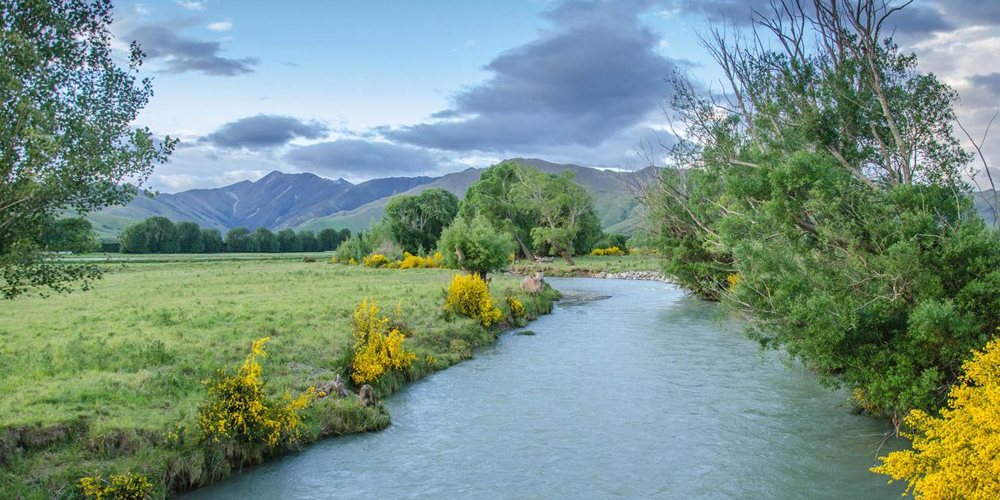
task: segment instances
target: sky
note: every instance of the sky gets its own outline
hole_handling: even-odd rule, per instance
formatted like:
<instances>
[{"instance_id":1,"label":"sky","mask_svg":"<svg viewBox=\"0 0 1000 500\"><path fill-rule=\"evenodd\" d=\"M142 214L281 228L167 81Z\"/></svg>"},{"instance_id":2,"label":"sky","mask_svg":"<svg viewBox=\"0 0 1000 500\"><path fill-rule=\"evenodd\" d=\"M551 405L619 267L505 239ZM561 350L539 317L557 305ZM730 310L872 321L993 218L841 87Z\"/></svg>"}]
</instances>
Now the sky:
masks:
<instances>
[{"instance_id":1,"label":"sky","mask_svg":"<svg viewBox=\"0 0 1000 500\"><path fill-rule=\"evenodd\" d=\"M720 76L697 39L712 22L746 23L752 8L766 8L769 1L691 0L426 0L299 0L282 3L248 0L124 0L115 3L114 44L123 51L135 39L147 55L140 75L152 78L155 95L136 122L157 134L182 140L169 162L156 167L147 187L164 192L217 187L244 180L256 180L271 171L304 172L356 182L390 176L441 175L518 156L607 168L633 168L640 141L666 140L663 106L672 89L665 78L679 69L707 86ZM979 140L1000 103L1000 2L983 0L917 0L894 17L897 43L918 55L921 71L932 72L959 91L958 119ZM987 136L985 153L1000 165L1000 129Z\"/></svg>"}]
</instances>

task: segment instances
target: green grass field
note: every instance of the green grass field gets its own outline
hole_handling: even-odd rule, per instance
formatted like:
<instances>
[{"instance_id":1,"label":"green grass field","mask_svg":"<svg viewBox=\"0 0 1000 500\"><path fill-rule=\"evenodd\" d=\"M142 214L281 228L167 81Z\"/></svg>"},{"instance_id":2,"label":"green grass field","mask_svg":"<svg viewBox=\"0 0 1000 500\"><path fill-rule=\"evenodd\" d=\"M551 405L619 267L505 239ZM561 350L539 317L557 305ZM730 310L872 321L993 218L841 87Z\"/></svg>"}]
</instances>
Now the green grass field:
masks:
<instances>
[{"instance_id":1,"label":"green grass field","mask_svg":"<svg viewBox=\"0 0 1000 500\"><path fill-rule=\"evenodd\" d=\"M198 262L248 260L301 260L308 257L318 260L329 260L334 252L286 252L284 253L204 253L148 254L98 253L92 253L65 255L56 257L61 261L66 262L82 263L86 262L95 263L115 263L120 262L143 263L166 262Z\"/></svg>"},{"instance_id":2,"label":"green grass field","mask_svg":"<svg viewBox=\"0 0 1000 500\"><path fill-rule=\"evenodd\" d=\"M300 254L276 259L246 260L230 253L227 260L201 261L192 255L174 262L149 262L106 265L106 274L90 291L0 302L0 468L0 498L36 498L73 497L75 482L83 475L135 472L150 476L162 492L210 483L231 473L227 458L206 452L190 439L168 444L164 435L178 426L195 429L197 409L205 394L202 382L220 368L240 363L253 339L271 337L263 364L270 394L295 393L329 380L344 368L351 340L348 321L353 310L365 296L378 300L387 312L399 307L400 317L414 334L405 341L418 353L413 378L468 357L472 347L491 342L495 335L466 318L443 318L443 291L456 271L441 269L387 270L329 264L325 258L303 263ZM327 435L380 429L389 423L383 411L361 408L355 400L325 398L308 409L304 443ZM521 297L531 316L551 309L552 293L533 298ZM518 292L518 278L495 275L491 287L494 298L501 298L506 287ZM427 366L428 353L437 359L434 366Z\"/></svg>"}]
</instances>

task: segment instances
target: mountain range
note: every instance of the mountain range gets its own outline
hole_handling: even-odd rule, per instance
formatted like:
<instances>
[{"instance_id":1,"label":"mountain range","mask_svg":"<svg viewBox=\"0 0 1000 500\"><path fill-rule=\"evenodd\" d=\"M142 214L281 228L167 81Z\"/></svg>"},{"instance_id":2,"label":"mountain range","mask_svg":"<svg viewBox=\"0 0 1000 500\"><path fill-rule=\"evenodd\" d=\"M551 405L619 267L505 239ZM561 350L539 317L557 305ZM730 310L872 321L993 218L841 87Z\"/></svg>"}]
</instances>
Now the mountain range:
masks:
<instances>
[{"instance_id":1,"label":"mountain range","mask_svg":"<svg viewBox=\"0 0 1000 500\"><path fill-rule=\"evenodd\" d=\"M308 173L287 174L275 171L255 181L246 180L224 187L209 189L195 189L172 194L138 197L125 206L111 207L89 214L88 218L101 238L114 239L129 224L157 215L176 221L193 221L204 227L225 230L241 226L252 228L263 227L273 230L285 228L317 230L325 228L349 228L354 232L365 229L382 215L385 205L391 197L401 194L417 194L426 189L443 188L462 198L468 187L478 180L485 168L471 168L439 177L395 177L374 179L356 184L341 179L331 180ZM558 164L536 159L517 159L522 162L549 173L560 173L567 170L576 173L576 181L592 193L596 211L606 231L630 233L640 221L640 206L634 196L634 189L654 176L650 169L633 172L614 171L569 164Z\"/></svg>"}]
</instances>

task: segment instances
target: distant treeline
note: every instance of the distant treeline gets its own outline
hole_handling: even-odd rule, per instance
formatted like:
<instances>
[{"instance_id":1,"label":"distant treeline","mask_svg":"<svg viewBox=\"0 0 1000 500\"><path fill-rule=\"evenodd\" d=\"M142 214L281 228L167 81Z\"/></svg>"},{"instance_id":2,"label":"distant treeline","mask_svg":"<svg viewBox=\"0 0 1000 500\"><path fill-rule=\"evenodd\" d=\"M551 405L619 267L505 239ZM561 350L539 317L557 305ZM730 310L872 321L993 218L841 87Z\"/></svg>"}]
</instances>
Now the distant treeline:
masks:
<instances>
[{"instance_id":1,"label":"distant treeline","mask_svg":"<svg viewBox=\"0 0 1000 500\"><path fill-rule=\"evenodd\" d=\"M351 230L326 228L316 233L310 230L296 231L286 228L275 233L266 228L258 227L252 231L246 227L232 228L223 236L220 230L200 227L197 223L191 222L174 223L165 217L155 216L126 227L119 237L121 253L198 253L243 252L275 253L280 252L305 252L334 250L344 241L351 237Z\"/></svg>"}]
</instances>

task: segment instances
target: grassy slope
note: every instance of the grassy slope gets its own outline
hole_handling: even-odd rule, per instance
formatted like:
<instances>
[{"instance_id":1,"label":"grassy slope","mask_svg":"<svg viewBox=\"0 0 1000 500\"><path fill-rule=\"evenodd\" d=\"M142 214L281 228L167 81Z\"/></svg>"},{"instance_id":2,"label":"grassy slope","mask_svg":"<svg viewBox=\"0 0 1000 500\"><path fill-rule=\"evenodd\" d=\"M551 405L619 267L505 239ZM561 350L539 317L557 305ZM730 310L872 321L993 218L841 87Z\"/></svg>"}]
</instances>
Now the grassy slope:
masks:
<instances>
[{"instance_id":1,"label":"grassy slope","mask_svg":"<svg viewBox=\"0 0 1000 500\"><path fill-rule=\"evenodd\" d=\"M452 340L461 339L472 345L483 345L494 337L465 317L447 321L441 318L442 290L455 272L448 270L382 270L285 260L154 263L109 266L107 275L90 291L45 299L30 297L0 303L0 431L0 469L0 498L47 498L71 491L76 478L98 472L138 471L174 488L207 483L229 474L229 465L222 457L205 455L190 439L168 447L163 433L178 424L194 427L197 408L205 393L201 382L219 368L239 364L253 338L272 337L264 367L271 392L299 391L331 379L344 362L343 351L350 342L349 317L363 297L376 298L389 311L399 302L403 319L415 334L407 340L423 361L428 353L438 358L437 370L468 355L464 350L452 351ZM386 416L348 401L328 398L311 407L305 442L325 435L377 429L388 424ZM496 298L506 286L516 289L517 279L496 276L491 287ZM550 297L524 302L532 314L548 310ZM422 364L417 376L431 370Z\"/></svg>"}]
</instances>

